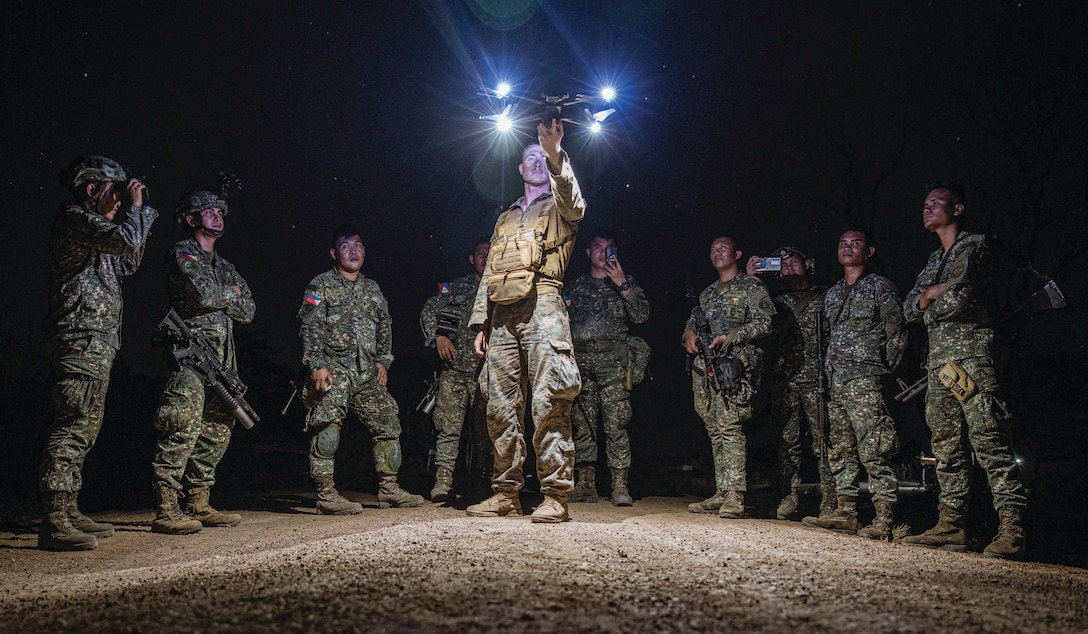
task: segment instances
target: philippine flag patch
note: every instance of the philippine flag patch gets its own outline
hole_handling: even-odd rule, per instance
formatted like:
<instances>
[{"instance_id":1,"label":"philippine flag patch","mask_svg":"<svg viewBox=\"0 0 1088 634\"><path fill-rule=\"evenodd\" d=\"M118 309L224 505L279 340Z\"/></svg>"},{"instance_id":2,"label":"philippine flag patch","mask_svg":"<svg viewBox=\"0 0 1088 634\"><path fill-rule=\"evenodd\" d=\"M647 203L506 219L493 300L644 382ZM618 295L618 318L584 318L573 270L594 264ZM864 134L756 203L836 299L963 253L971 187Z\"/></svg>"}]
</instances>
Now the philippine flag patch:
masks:
<instances>
[{"instance_id":1,"label":"philippine flag patch","mask_svg":"<svg viewBox=\"0 0 1088 634\"><path fill-rule=\"evenodd\" d=\"M438 284L439 292L441 294L448 294L450 291L449 282L443 282Z\"/></svg>"},{"instance_id":2,"label":"philippine flag patch","mask_svg":"<svg viewBox=\"0 0 1088 634\"><path fill-rule=\"evenodd\" d=\"M198 261L199 259L197 255L191 252L187 251L179 251L178 255L182 258L191 261Z\"/></svg>"},{"instance_id":3,"label":"philippine flag patch","mask_svg":"<svg viewBox=\"0 0 1088 634\"><path fill-rule=\"evenodd\" d=\"M307 293L304 299L305 302L315 306L318 306L322 301L320 297L312 293Z\"/></svg>"}]
</instances>

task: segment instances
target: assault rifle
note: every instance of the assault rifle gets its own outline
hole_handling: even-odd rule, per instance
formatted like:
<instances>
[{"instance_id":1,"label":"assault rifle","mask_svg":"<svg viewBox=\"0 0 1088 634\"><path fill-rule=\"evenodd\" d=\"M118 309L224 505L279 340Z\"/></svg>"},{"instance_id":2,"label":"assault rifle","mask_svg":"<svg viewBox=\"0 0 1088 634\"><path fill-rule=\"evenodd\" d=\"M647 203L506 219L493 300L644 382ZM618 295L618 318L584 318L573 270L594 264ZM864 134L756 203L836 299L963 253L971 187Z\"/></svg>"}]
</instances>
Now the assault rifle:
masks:
<instances>
[{"instance_id":1,"label":"assault rifle","mask_svg":"<svg viewBox=\"0 0 1088 634\"><path fill-rule=\"evenodd\" d=\"M727 353L722 353L711 348L712 339L710 324L690 284L688 290L688 297L696 299L691 313L695 324L697 337L696 342L699 357L703 360L706 376L710 379L714 390L724 395L735 394L741 387L741 381L743 377L743 365L735 358ZM692 358L688 357L688 370L694 369L691 364Z\"/></svg>"},{"instance_id":2,"label":"assault rifle","mask_svg":"<svg viewBox=\"0 0 1088 634\"><path fill-rule=\"evenodd\" d=\"M157 331L161 340L169 344L173 361L179 367L187 367L195 371L200 377L205 386L210 387L228 407L246 429L251 429L260 418L243 397L247 388L241 381L236 371L223 364L205 335L201 332L191 330L172 307L158 326Z\"/></svg>"},{"instance_id":3,"label":"assault rifle","mask_svg":"<svg viewBox=\"0 0 1088 634\"><path fill-rule=\"evenodd\" d=\"M424 414L431 414L436 405L439 384L437 371L431 381L424 381L428 386L428 390L415 409Z\"/></svg>"},{"instance_id":4,"label":"assault rifle","mask_svg":"<svg viewBox=\"0 0 1088 634\"><path fill-rule=\"evenodd\" d=\"M296 398L301 394L302 387L309 378L310 374L308 368L303 367L296 379L289 382L292 388L292 391L284 406L281 411L281 416L285 416Z\"/></svg>"},{"instance_id":5,"label":"assault rifle","mask_svg":"<svg viewBox=\"0 0 1088 634\"><path fill-rule=\"evenodd\" d=\"M822 441L818 449L822 463L827 463L827 446L829 435L827 421L827 409L828 391L826 366L824 332L823 325L825 312L822 307L815 310L816 328L816 343L817 347L816 356L817 402L817 418L816 423L821 431Z\"/></svg>"}]
</instances>

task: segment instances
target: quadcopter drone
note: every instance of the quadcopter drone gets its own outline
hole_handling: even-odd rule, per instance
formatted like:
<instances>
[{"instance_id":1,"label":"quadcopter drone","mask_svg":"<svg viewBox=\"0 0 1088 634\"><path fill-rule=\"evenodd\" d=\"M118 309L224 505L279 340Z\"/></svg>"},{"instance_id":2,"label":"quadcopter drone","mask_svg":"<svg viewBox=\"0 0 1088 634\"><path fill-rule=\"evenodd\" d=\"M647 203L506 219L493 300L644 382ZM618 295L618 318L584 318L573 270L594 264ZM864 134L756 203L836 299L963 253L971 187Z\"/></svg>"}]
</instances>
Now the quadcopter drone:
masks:
<instances>
[{"instance_id":1,"label":"quadcopter drone","mask_svg":"<svg viewBox=\"0 0 1088 634\"><path fill-rule=\"evenodd\" d=\"M541 93L539 98L514 94L509 84L504 83L493 89L486 89L480 95L499 100L503 109L495 114L480 115L478 119L492 121L500 132L506 132L513 128L516 123L530 121L530 116L519 120L514 117L517 103L526 102L543 106L544 110L539 120L548 123L553 119L571 124L584 126L594 133L600 132L604 121L617 111L614 107L599 108L615 99L616 95L615 90L610 87L602 88L599 98L580 94L553 94ZM583 104L598 106L595 108L583 107L584 118L573 118L565 116L563 109Z\"/></svg>"}]
</instances>

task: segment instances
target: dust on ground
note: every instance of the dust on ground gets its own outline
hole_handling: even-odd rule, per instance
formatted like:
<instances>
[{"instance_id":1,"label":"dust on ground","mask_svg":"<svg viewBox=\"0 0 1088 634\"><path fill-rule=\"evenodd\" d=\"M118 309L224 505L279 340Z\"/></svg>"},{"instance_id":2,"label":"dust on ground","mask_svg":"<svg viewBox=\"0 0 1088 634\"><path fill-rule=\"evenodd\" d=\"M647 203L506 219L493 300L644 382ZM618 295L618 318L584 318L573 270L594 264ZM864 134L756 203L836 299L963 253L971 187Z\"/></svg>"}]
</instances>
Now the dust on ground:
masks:
<instances>
[{"instance_id":1,"label":"dust on ground","mask_svg":"<svg viewBox=\"0 0 1088 634\"><path fill-rule=\"evenodd\" d=\"M255 498L238 527L211 529L183 537L150 533L151 511L96 514L96 518L117 524L117 533L93 551L74 553L38 552L32 532L0 533L0 630L24 632L69 630L146 632L205 631L463 631L467 632L568 631L720 631L724 630L902 632L965 631L1088 632L1088 570L1041 563L1017 563L866 540L803 527L800 523L761 519L730 520L685 511L691 497L649 497L626 509L606 503L571 505L573 520L559 525L532 524L528 517L470 518L461 509L429 503L417 509L378 509L374 495L347 493L368 507L357 516L316 516L312 493L288 492Z\"/></svg>"}]
</instances>

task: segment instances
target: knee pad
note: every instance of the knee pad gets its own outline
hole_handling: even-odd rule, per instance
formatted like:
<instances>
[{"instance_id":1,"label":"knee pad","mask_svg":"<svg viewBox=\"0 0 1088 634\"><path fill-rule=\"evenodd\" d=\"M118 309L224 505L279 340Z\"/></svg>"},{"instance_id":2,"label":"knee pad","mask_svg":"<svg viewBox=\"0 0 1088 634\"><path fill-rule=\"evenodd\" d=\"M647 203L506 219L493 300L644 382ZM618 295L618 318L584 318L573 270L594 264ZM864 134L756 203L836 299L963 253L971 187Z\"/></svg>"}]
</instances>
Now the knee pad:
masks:
<instances>
[{"instance_id":1,"label":"knee pad","mask_svg":"<svg viewBox=\"0 0 1088 634\"><path fill-rule=\"evenodd\" d=\"M379 474L386 475L394 475L398 473L402 462L402 456L399 440L392 440L390 441L383 441L376 443L373 448L373 454L376 470Z\"/></svg>"},{"instance_id":2,"label":"knee pad","mask_svg":"<svg viewBox=\"0 0 1088 634\"><path fill-rule=\"evenodd\" d=\"M338 447L340 439L340 429L338 425L328 425L316 433L314 437L313 448L316 456L323 459L332 459Z\"/></svg>"}]
</instances>

